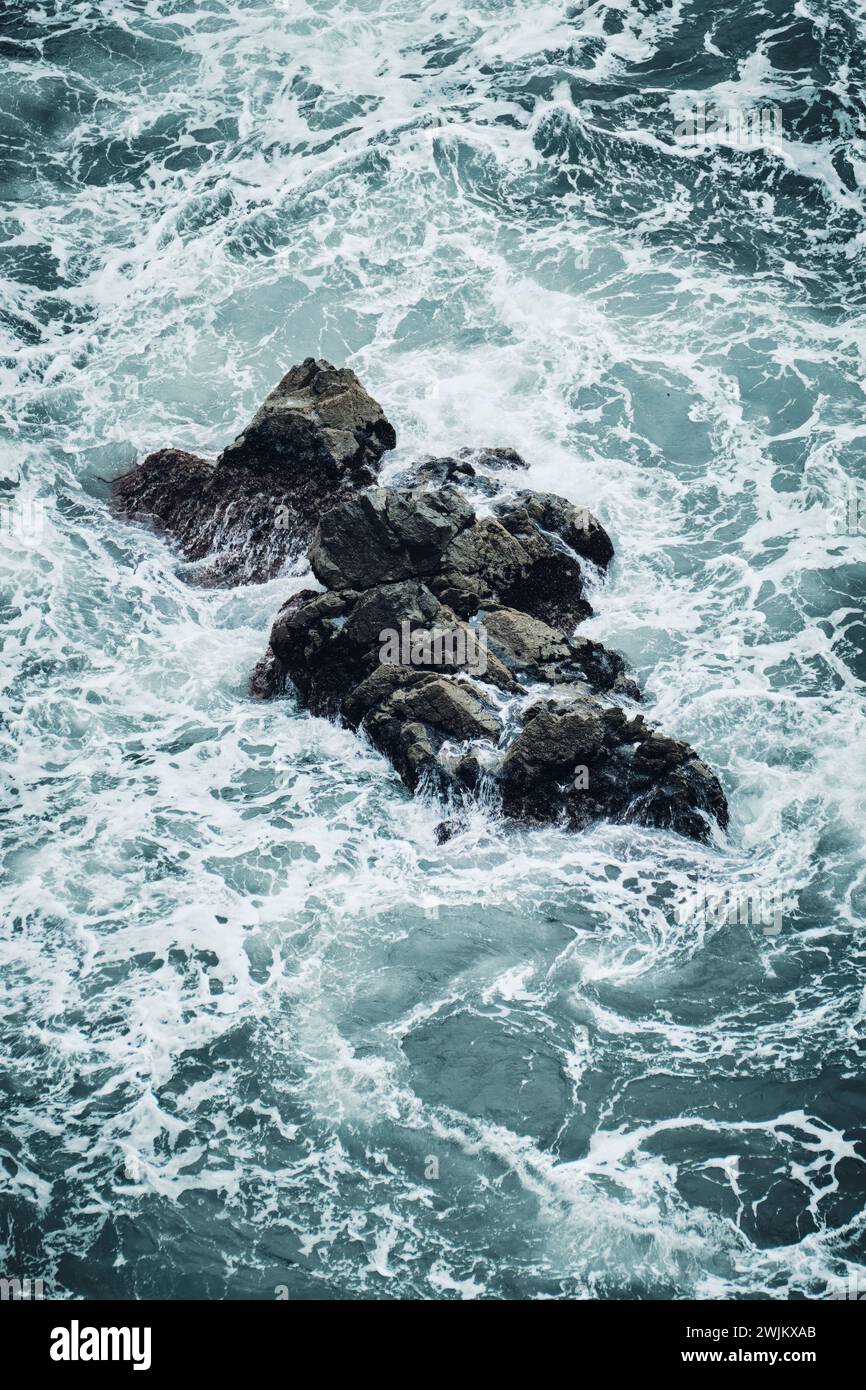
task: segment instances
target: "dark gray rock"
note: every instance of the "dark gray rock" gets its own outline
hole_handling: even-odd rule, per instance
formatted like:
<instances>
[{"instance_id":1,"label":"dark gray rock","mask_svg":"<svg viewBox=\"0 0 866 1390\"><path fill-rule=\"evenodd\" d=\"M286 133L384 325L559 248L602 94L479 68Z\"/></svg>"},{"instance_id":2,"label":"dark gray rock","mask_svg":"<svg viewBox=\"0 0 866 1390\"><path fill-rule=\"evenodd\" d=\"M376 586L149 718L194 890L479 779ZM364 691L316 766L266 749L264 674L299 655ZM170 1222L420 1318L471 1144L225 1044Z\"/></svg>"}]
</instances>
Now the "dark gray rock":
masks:
<instances>
[{"instance_id":1,"label":"dark gray rock","mask_svg":"<svg viewBox=\"0 0 866 1390\"><path fill-rule=\"evenodd\" d=\"M578 561L546 537L524 511L525 526L510 530L494 517L483 518L455 538L442 555L442 578L431 586L438 592L467 583L478 596L480 607L488 607L498 602L534 615L567 632L572 631L578 622L592 615L592 609L584 594L583 576Z\"/></svg>"},{"instance_id":2,"label":"dark gray rock","mask_svg":"<svg viewBox=\"0 0 866 1390\"><path fill-rule=\"evenodd\" d=\"M382 584L366 590L301 591L281 609L272 629L268 656L256 667L250 692L260 699L285 687L285 680L291 680L313 712L357 724L371 705L358 714L354 712L367 687L368 678L378 674L377 694L389 693L406 679L388 674L429 669L446 673L477 672L480 663L485 665L478 678L507 692L520 692L522 687L496 655L479 650L474 634L451 609L441 603L422 580L414 579ZM397 645L396 657L384 651Z\"/></svg>"},{"instance_id":3,"label":"dark gray rock","mask_svg":"<svg viewBox=\"0 0 866 1390\"><path fill-rule=\"evenodd\" d=\"M527 463L517 451L509 447L464 447L457 451L457 461L468 463L476 468L484 468L494 471L509 471L527 468Z\"/></svg>"},{"instance_id":4,"label":"dark gray rock","mask_svg":"<svg viewBox=\"0 0 866 1390\"><path fill-rule=\"evenodd\" d=\"M504 607L483 615L489 645L509 669L535 680L551 680L557 665L568 661L570 653L568 641L562 634L541 620L515 609Z\"/></svg>"},{"instance_id":5,"label":"dark gray rock","mask_svg":"<svg viewBox=\"0 0 866 1390\"><path fill-rule=\"evenodd\" d=\"M603 817L662 827L703 840L728 820L720 782L692 750L597 696L640 698L621 657L573 631L592 611L584 593L583 561L605 568L613 554L610 539L595 517L556 495L522 492L505 499L497 475L525 466L513 450L463 450L453 457L421 461L412 488L374 487L374 470L395 432L352 372L309 359L284 377L243 432L214 463L178 450L162 450L113 484L113 507L119 515L157 526L174 539L196 583L229 584L270 578L304 545L323 592L309 588L292 596L276 615L267 652L250 679L254 698L272 698L292 685L307 708L362 731L390 760L406 785L448 795L455 811L438 834L441 843L460 823L462 801L497 789L505 815L530 822L559 822L577 829ZM478 517L469 495L500 495L492 516ZM552 695L526 707L526 684L550 686Z\"/></svg>"},{"instance_id":6,"label":"dark gray rock","mask_svg":"<svg viewBox=\"0 0 866 1390\"><path fill-rule=\"evenodd\" d=\"M335 481L351 477L356 485L370 479L383 453L395 447L397 437L380 406L365 392L353 370L336 368L326 361L309 358L291 369L269 394L245 430L221 454L219 462L222 467L271 473L275 469L302 484L305 480L298 477L298 461L312 445L324 471ZM368 470L362 479L361 470Z\"/></svg>"},{"instance_id":7,"label":"dark gray rock","mask_svg":"<svg viewBox=\"0 0 866 1390\"><path fill-rule=\"evenodd\" d=\"M493 508L505 527L517 534L526 530L527 522L558 538L580 558L588 559L604 570L613 558L614 551L610 537L595 516L585 507L579 507L556 495L522 491L512 498L500 501Z\"/></svg>"},{"instance_id":8,"label":"dark gray rock","mask_svg":"<svg viewBox=\"0 0 866 1390\"><path fill-rule=\"evenodd\" d=\"M600 703L598 693L641 698L619 655L584 637L570 635L580 584L579 561L565 549L572 519L562 499L545 498L538 519L558 524L564 537L540 527L530 507L515 508L503 518L480 519L451 484L440 489L367 489L334 507L322 520L310 552L318 579L339 587L295 596L280 612L271 635L270 655L254 676L255 694L266 690L269 682L291 679L310 708L363 730L412 790L422 786L460 800L486 782L498 787L506 815L532 822L558 821L578 829L601 817L635 821L706 839L714 821L725 826L728 812L719 782L687 745L668 739L619 707ZM454 656L415 639L471 633L463 614L471 614L474 634L484 632L484 666ZM521 701L525 683L548 683L557 694L526 709L516 731L510 706L492 703L489 685ZM540 603L530 581L538 566L562 559L577 572L548 570ZM568 616L566 626L556 626L537 614L536 609Z\"/></svg>"},{"instance_id":9,"label":"dark gray rock","mask_svg":"<svg viewBox=\"0 0 866 1390\"><path fill-rule=\"evenodd\" d=\"M565 705L544 701L525 712L524 727L503 756L500 773L503 807L508 815L535 822L563 821L577 830L600 818L631 821L672 831L698 839L707 839L714 821L724 828L728 820L726 800L717 778L686 744L667 738L646 724L641 715L630 719L620 707L604 707L596 699L578 697Z\"/></svg>"},{"instance_id":10,"label":"dark gray rock","mask_svg":"<svg viewBox=\"0 0 866 1390\"><path fill-rule=\"evenodd\" d=\"M426 773L433 791L449 790L454 781L453 771L438 756L446 740L462 744L477 740L496 743L502 732L502 726L494 711L465 684L455 679L425 672L420 680L403 683L367 715L363 726L374 745L388 757L410 789L416 789Z\"/></svg>"},{"instance_id":11,"label":"dark gray rock","mask_svg":"<svg viewBox=\"0 0 866 1390\"><path fill-rule=\"evenodd\" d=\"M480 606L502 603L526 610L569 631L593 611L583 595L583 577L577 560L545 536L523 510L523 528L514 534L493 516L478 520L466 499L450 484L436 491L425 487L402 489L370 488L336 506L323 517L308 553L315 576L328 587L366 587L411 577L423 577L440 599L462 616L472 616Z\"/></svg>"},{"instance_id":12,"label":"dark gray rock","mask_svg":"<svg viewBox=\"0 0 866 1390\"><path fill-rule=\"evenodd\" d=\"M461 827L460 822L455 819L440 822L435 828L434 835L437 844L441 845L448 842L460 831Z\"/></svg>"},{"instance_id":13,"label":"dark gray rock","mask_svg":"<svg viewBox=\"0 0 866 1390\"><path fill-rule=\"evenodd\" d=\"M405 490L370 488L333 508L322 517L309 552L310 565L319 581L331 587L352 586L366 589L380 583L435 574L441 567L443 553L459 532L475 525L474 510L454 487L445 487L436 492L423 488Z\"/></svg>"},{"instance_id":14,"label":"dark gray rock","mask_svg":"<svg viewBox=\"0 0 866 1390\"><path fill-rule=\"evenodd\" d=\"M427 678L428 672L406 666L380 664L363 680L351 689L343 701L341 709L342 717L350 727L358 728L369 714L386 703L396 690L417 684Z\"/></svg>"},{"instance_id":15,"label":"dark gray rock","mask_svg":"<svg viewBox=\"0 0 866 1390\"><path fill-rule=\"evenodd\" d=\"M279 573L309 542L320 515L339 499L375 481L373 471L385 450L393 448L397 439L380 406L367 394L352 371L310 358L290 371L267 398L246 430L213 463L183 451L163 448L112 483L112 507L116 515L152 526L172 539L188 566L182 571L190 582L209 587L266 581Z\"/></svg>"},{"instance_id":16,"label":"dark gray rock","mask_svg":"<svg viewBox=\"0 0 866 1390\"><path fill-rule=\"evenodd\" d=\"M403 468L398 475L398 486L405 487L425 484L439 486L446 484L457 484L468 494L475 497L493 497L502 491L502 481L487 475L527 468L527 464L516 451L506 448L463 448L453 456L425 457Z\"/></svg>"},{"instance_id":17,"label":"dark gray rock","mask_svg":"<svg viewBox=\"0 0 866 1390\"><path fill-rule=\"evenodd\" d=\"M540 620L515 609L501 608L489 613L482 610L481 617L485 627L489 652L495 654L518 679L531 682L543 681L553 685L584 683L592 690L600 692L610 691L635 700L642 699L638 687L628 676L623 658L600 644L580 636L569 638Z\"/></svg>"}]
</instances>

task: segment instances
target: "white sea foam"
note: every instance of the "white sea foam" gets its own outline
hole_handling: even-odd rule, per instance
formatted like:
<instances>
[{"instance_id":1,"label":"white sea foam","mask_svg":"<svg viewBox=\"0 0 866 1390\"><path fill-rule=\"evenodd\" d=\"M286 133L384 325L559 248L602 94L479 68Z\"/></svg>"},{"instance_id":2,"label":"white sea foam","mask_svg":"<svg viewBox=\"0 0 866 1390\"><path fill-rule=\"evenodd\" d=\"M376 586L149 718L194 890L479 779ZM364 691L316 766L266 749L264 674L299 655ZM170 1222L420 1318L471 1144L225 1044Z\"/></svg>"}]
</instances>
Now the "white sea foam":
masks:
<instances>
[{"instance_id":1,"label":"white sea foam","mask_svg":"<svg viewBox=\"0 0 866 1390\"><path fill-rule=\"evenodd\" d=\"M111 1227L109 1265L90 1255L101 1289L142 1289L149 1267L125 1222L171 1208L189 1240L188 1288L267 1296L292 1260L310 1289L437 1297L817 1294L856 1267L864 1183L846 1088L863 1016L862 537L828 533L826 512L862 466L863 325L856 298L858 196L840 171L838 142L786 127L780 152L675 149L668 87L633 74L678 35L689 8L514 3L443 12L433 5L111 3L29 10L46 41L39 90L59 114L23 169L9 166L0 359L3 477L46 505L40 535L3 538L3 890L4 1052L20 1083L0 1148L20 1219L59 1206L42 1237L52 1293L76 1286L75 1257ZM647 714L721 770L733 812L729 837L708 847L628 827L600 826L581 836L508 827L483 806L451 842L435 843L441 807L408 798L385 762L361 740L284 702L252 705L245 686L277 608L303 575L225 594L187 588L160 538L109 519L103 480L165 443L216 454L289 364L311 353L353 365L398 426L401 460L467 445L510 444L530 462L524 482L591 506L611 532L618 556L584 631L629 655L647 692ZM776 940L750 927L675 921L674 896L707 881L740 893L756 882L789 884L795 906ZM812 76L775 65L769 33L707 87L702 78L677 95L727 106L818 99ZM3 81L20 97L37 93L32 61L22 56ZM704 52L731 54L721 15L706 21ZM781 1210L776 1227L755 1225L754 1205ZM863 151L851 136L846 156L862 171Z\"/></svg>"}]
</instances>

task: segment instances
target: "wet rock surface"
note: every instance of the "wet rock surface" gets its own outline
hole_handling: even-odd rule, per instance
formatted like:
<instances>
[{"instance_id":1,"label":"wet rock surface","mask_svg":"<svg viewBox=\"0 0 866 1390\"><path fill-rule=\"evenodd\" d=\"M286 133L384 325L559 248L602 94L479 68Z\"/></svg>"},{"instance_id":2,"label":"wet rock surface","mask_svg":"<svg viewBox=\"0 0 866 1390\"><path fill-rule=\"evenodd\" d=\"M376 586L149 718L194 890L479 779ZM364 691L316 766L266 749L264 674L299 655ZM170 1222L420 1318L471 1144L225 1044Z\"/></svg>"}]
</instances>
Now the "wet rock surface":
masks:
<instances>
[{"instance_id":1,"label":"wet rock surface","mask_svg":"<svg viewBox=\"0 0 866 1390\"><path fill-rule=\"evenodd\" d=\"M310 358L290 370L268 396L246 429L213 462L178 449L161 449L112 483L112 507L117 515L152 526L172 539L186 564L184 577L207 588L265 581L275 576L308 545L321 514L338 500L373 482L380 458L397 440L380 406L364 390L353 371Z\"/></svg>"},{"instance_id":2,"label":"wet rock surface","mask_svg":"<svg viewBox=\"0 0 866 1390\"><path fill-rule=\"evenodd\" d=\"M690 747L653 729L634 708L641 694L620 655L574 631L593 611L587 594L614 558L611 539L592 512L555 495L514 487L525 462L510 448L463 450L395 470L399 486L377 486L375 471L385 451L395 446L394 431L352 372L309 359L286 374L244 431L214 463L177 450L162 450L114 483L113 504L119 514L158 526L175 540L197 583L233 584L271 578L304 547L319 589L308 587L290 597L275 618L267 651L250 678L251 695L266 700L294 687L306 708L361 731L387 756L408 788L434 791L452 806L438 833L441 843L459 832L461 808L480 794L513 819L583 828L600 818L633 821L704 840L727 823L727 804L717 778ZM287 517L283 528L273 524L278 505Z\"/></svg>"},{"instance_id":3,"label":"wet rock surface","mask_svg":"<svg viewBox=\"0 0 866 1390\"><path fill-rule=\"evenodd\" d=\"M528 522L559 541L581 558L591 561L602 569L606 569L614 554L612 542L596 517L585 507L577 507L557 495L522 491L511 498L497 504L493 509L507 529L515 531L526 530Z\"/></svg>"},{"instance_id":4,"label":"wet rock surface","mask_svg":"<svg viewBox=\"0 0 866 1390\"><path fill-rule=\"evenodd\" d=\"M522 729L506 750L500 766L500 783L505 813L523 820L543 822L559 817L578 830L600 818L625 819L678 832L699 840L706 837L713 819L723 826L728 822L725 798L716 777L687 745L666 737L647 724L641 715L630 717L623 709L578 696L566 703L542 702L525 710Z\"/></svg>"}]
</instances>

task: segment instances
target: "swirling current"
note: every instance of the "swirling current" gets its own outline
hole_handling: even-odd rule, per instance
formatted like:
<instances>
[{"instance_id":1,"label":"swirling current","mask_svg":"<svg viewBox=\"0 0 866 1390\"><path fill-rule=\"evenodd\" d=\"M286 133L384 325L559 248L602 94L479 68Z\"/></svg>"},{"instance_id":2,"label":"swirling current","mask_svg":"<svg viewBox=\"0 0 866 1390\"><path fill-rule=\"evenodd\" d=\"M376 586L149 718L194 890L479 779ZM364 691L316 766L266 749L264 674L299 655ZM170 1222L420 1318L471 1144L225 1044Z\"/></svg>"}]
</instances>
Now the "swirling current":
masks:
<instances>
[{"instance_id":1,"label":"swirling current","mask_svg":"<svg viewBox=\"0 0 866 1390\"><path fill-rule=\"evenodd\" d=\"M834 0L474 0L4 0L0 22L0 468L3 690L0 700L0 1272L42 1278L52 1297L273 1299L821 1298L866 1273L864 650L866 10ZM302 566L262 586L206 591L184 584L166 541L109 515L107 480L168 443L216 455L290 365L312 354L353 368L398 428L397 462L466 445L512 445L530 462L529 483L593 507L613 537L617 557L584 631L627 655L646 693L648 717L693 745L722 778L732 811L729 833L704 847L660 831L604 823L585 833L515 827L480 803L462 834L439 846L435 803L410 796L371 745L285 700L254 704L246 685L280 603L304 582ZM677 897L707 883L740 901L760 886L784 897L780 926L748 914L677 914ZM688 137L689 111L770 111L765 139Z\"/></svg>"}]
</instances>

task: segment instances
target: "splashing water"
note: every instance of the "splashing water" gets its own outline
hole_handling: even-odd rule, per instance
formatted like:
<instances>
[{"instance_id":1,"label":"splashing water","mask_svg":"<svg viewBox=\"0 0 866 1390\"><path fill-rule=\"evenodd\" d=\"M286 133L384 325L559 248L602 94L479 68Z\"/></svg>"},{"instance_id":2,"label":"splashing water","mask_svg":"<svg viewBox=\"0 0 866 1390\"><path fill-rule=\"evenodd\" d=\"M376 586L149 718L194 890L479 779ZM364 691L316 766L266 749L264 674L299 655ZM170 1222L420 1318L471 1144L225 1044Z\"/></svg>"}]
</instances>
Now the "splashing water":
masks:
<instances>
[{"instance_id":1,"label":"splashing water","mask_svg":"<svg viewBox=\"0 0 866 1390\"><path fill-rule=\"evenodd\" d=\"M866 1166L862 1073L864 1011L864 526L827 523L866 475L862 82L866 31L862 6L664 0L488 0L452 7L373 0L7 0L0 23L0 393L3 604L0 1273L43 1277L50 1297L470 1298L819 1296L863 1269ZM437 806L408 796L384 760L354 736L283 702L253 705L245 687L276 611L302 574L231 592L188 589L161 539L110 519L105 480L164 444L217 453L285 370L309 354L352 365L398 427L400 461L465 445L513 445L531 462L528 483L594 507L618 552L586 633L626 653L646 690L649 715L721 771L733 814L727 840L709 848L633 827L601 825L583 836L508 827L480 805L464 834L436 845ZM782 138L770 147L681 141L676 124L696 105L781 112ZM783 930L720 916L678 920L673 902L705 882L730 895L785 885Z\"/></svg>"}]
</instances>

